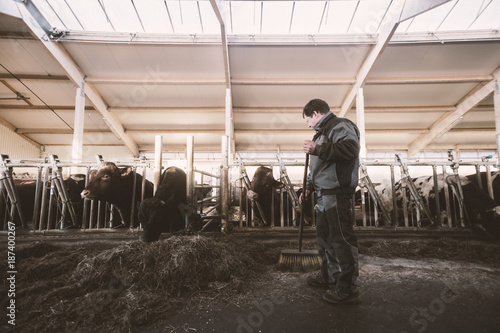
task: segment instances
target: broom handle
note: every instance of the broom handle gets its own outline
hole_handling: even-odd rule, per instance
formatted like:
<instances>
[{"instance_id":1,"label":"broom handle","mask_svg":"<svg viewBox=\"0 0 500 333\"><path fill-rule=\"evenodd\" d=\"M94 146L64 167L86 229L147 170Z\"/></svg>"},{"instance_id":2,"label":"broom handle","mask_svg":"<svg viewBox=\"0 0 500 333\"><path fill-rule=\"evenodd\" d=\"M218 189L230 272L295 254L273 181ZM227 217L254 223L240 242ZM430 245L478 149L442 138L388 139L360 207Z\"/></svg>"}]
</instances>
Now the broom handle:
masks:
<instances>
[{"instance_id":1,"label":"broom handle","mask_svg":"<svg viewBox=\"0 0 500 333\"><path fill-rule=\"evenodd\" d=\"M303 178L302 193L303 199L301 205L301 213L299 227L299 252L303 251L302 250L303 227L304 223L305 208L306 194L306 187L309 159L309 154L306 154L305 160L305 164Z\"/></svg>"}]
</instances>

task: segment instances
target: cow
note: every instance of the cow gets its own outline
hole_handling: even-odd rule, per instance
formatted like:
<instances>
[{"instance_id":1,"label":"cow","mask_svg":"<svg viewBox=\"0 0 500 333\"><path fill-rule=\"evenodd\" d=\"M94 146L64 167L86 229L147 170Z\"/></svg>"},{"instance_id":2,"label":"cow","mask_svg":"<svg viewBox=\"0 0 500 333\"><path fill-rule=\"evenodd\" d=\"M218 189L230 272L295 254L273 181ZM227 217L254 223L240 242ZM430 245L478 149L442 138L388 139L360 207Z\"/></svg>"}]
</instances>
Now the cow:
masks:
<instances>
[{"instance_id":1,"label":"cow","mask_svg":"<svg viewBox=\"0 0 500 333\"><path fill-rule=\"evenodd\" d=\"M120 213L122 224L115 227L131 227L130 222L132 207L137 207L141 201L141 194L143 178L140 174L134 172L131 167L125 167L119 168L115 163L109 162L102 162L98 168L91 171L89 181L84 189L81 193L81 197L85 199L101 200L114 205ZM153 196L153 185L150 181L145 180L144 198L149 198ZM133 220L137 221L138 216L136 208ZM134 175L136 178L136 184L134 189ZM131 201L135 193L134 202Z\"/></svg>"},{"instance_id":2,"label":"cow","mask_svg":"<svg viewBox=\"0 0 500 333\"><path fill-rule=\"evenodd\" d=\"M259 166L256 170L250 183L250 188L248 191L244 190L243 193L250 200L259 203L264 216L264 220L260 213L257 205L255 205L255 219L260 226L271 226L274 217L274 225L279 225L280 221L280 197L276 189L281 189L285 187L285 185L274 178L272 169L264 166ZM288 195L285 191L283 200L284 204L283 211L288 213L289 217L291 215L292 209L294 209L287 197ZM243 210L246 211L246 199L240 205ZM247 217L248 221L252 220L251 211Z\"/></svg>"},{"instance_id":3,"label":"cow","mask_svg":"<svg viewBox=\"0 0 500 333\"><path fill-rule=\"evenodd\" d=\"M153 197L143 200L139 207L139 220L143 228L143 232L142 241L149 242L157 241L163 232L170 233L179 231L185 228L186 218L192 223L197 225L192 227L198 231L201 227L201 218L194 210L190 209L187 205L186 173L181 169L173 166L166 169L162 175L157 190Z\"/></svg>"},{"instance_id":4,"label":"cow","mask_svg":"<svg viewBox=\"0 0 500 333\"><path fill-rule=\"evenodd\" d=\"M67 213L65 221L66 227L80 227L81 225L83 214L83 200L80 196L80 192L85 188L85 175L81 174L73 174L63 181L65 186L66 192L75 212L76 221L73 222L69 213ZM33 220L34 207L36 188L36 180L32 179L16 179L13 180L19 199L19 206L21 207L24 220L28 223L37 224ZM3 220L5 205L5 200L2 196L0 206L0 215ZM51 182L50 180L43 183L43 187L48 190L51 186ZM18 214L17 213L14 220L18 225L19 219Z\"/></svg>"},{"instance_id":5,"label":"cow","mask_svg":"<svg viewBox=\"0 0 500 333\"><path fill-rule=\"evenodd\" d=\"M259 224L266 226L270 226L272 221L272 212L274 209L274 220L275 222L279 221L280 215L279 205L280 201L279 194L274 190L284 188L284 184L278 181L274 178L272 169L264 166L259 166L256 170L250 183L250 188L246 194L249 199L256 202L260 205L264 217L262 217L257 207L255 207L255 217L259 222ZM251 216L246 218L250 220Z\"/></svg>"},{"instance_id":6,"label":"cow","mask_svg":"<svg viewBox=\"0 0 500 333\"><path fill-rule=\"evenodd\" d=\"M464 200L463 199L466 213L466 220L473 226L479 225L484 219L491 219L500 212L500 206L466 177L459 177ZM437 216L436 211L436 205L433 176L423 176L411 179L417 191L423 202L428 208L433 219ZM437 177L440 211L438 225L443 224L452 217L447 216L444 186L446 178L449 188L454 187L457 194L459 190L455 175L453 176L439 174ZM390 182L384 180L381 184L375 187L382 203L391 218L393 216L392 193ZM397 212L398 217L398 221L393 221L393 224L400 224L403 217L403 185L407 182L406 178L395 183ZM407 202L410 203L410 194L407 189ZM411 207L407 206L408 212ZM425 217L424 211L421 216Z\"/></svg>"},{"instance_id":7,"label":"cow","mask_svg":"<svg viewBox=\"0 0 500 333\"><path fill-rule=\"evenodd\" d=\"M490 212L485 212L481 214L482 220L482 225L486 231L497 238L500 238L500 217ZM498 206L500 203L500 171L492 172L491 178L494 200ZM479 176L480 176L482 191L489 196L488 189L486 172L480 172ZM476 173L465 176L471 181L471 182L479 187L479 183L478 178Z\"/></svg>"},{"instance_id":8,"label":"cow","mask_svg":"<svg viewBox=\"0 0 500 333\"><path fill-rule=\"evenodd\" d=\"M491 179L494 199L496 203L500 205L500 172L496 171L491 174ZM488 193L487 177L486 172L480 172L479 175L481 183L480 189L481 188L486 193ZM479 183L477 174L475 172L474 174L466 175L467 178L474 184L479 187Z\"/></svg>"}]
</instances>

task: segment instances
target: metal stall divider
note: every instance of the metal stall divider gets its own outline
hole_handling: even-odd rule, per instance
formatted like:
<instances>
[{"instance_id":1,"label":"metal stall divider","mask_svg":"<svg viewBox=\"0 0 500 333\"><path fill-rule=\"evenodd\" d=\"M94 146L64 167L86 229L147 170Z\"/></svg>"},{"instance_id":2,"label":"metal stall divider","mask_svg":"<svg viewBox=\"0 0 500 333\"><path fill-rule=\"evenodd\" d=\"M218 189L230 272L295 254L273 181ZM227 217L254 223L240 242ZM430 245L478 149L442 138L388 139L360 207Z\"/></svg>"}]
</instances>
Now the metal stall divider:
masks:
<instances>
[{"instance_id":1,"label":"metal stall divider","mask_svg":"<svg viewBox=\"0 0 500 333\"><path fill-rule=\"evenodd\" d=\"M404 179L412 197L416 204L417 210L417 227L421 228L421 221L419 212L422 210L432 223L430 224L435 224L434 219L428 207L423 201L416 188L410 175L409 176L408 168L406 164L402 159L399 154L396 154L396 160L400 163L401 167L402 175L405 175L400 179L402 180Z\"/></svg>"},{"instance_id":2,"label":"metal stall divider","mask_svg":"<svg viewBox=\"0 0 500 333\"><path fill-rule=\"evenodd\" d=\"M288 195L288 201L287 206L291 200L293 207L292 212L292 216L293 226L296 226L296 222L295 207L298 207L300 214L303 214L302 209L302 205L300 205L298 197L291 182L287 172L285 164L279 152L276 156L278 160L280 169L280 181L285 184L285 189ZM281 208L281 227L284 227L285 223L284 222L284 203L282 197ZM286 212L288 215L288 208ZM289 222L289 219L286 220Z\"/></svg>"},{"instance_id":3,"label":"metal stall divider","mask_svg":"<svg viewBox=\"0 0 500 333\"><path fill-rule=\"evenodd\" d=\"M461 181L458 173L459 163L455 150L448 150L448 158L451 163L450 167L452 168L455 179L455 183L449 181L449 184L452 185L452 189L458 201L459 207L459 221L461 226L464 227L466 226L466 221L468 220L467 213L464 203L464 199L463 190L461 185ZM450 177L448 175L447 180L448 181Z\"/></svg>"},{"instance_id":4,"label":"metal stall divider","mask_svg":"<svg viewBox=\"0 0 500 333\"><path fill-rule=\"evenodd\" d=\"M73 227L77 226L76 216L73 205L68 195L64 181L62 173L62 168L58 166L59 160L57 155L49 154L50 161L53 169L53 172L55 176L52 181L55 185L57 192L62 203L61 211L61 215L59 223L60 225L60 229L64 229L65 227L66 212L69 212Z\"/></svg>"},{"instance_id":5,"label":"metal stall divider","mask_svg":"<svg viewBox=\"0 0 500 333\"><path fill-rule=\"evenodd\" d=\"M242 160L240 155L237 155L237 162L239 166L240 172L240 176L247 191L251 190L251 183L247 174L245 166ZM254 206L256 206L262 218L264 223L267 224L266 218L258 201L251 199L250 199L252 206L252 213L254 212ZM248 221L248 204L247 207L247 227L249 224L253 227L255 226L254 223L254 218L255 214L252 214L252 220L253 221ZM244 198L245 200L248 198Z\"/></svg>"},{"instance_id":6,"label":"metal stall divider","mask_svg":"<svg viewBox=\"0 0 500 333\"><path fill-rule=\"evenodd\" d=\"M2 168L0 179L3 188L6 194L4 197L6 202L10 201L10 211L9 213L11 221L15 223L16 210L17 211L22 227L27 229L27 224L24 217L19 199L19 196L12 177L12 167L7 165L11 162L8 155L1 154L0 161L0 165Z\"/></svg>"},{"instance_id":7,"label":"metal stall divider","mask_svg":"<svg viewBox=\"0 0 500 333\"><path fill-rule=\"evenodd\" d=\"M220 189L220 176L204 171L195 168L193 173L199 173L201 176L201 185L195 185L195 194L197 189L201 190L202 198L198 200L194 203L198 206L199 205L199 213L203 221L204 220L210 220L204 224L201 230L202 231L206 230L213 222L221 218L221 214L208 215L213 211L220 207L220 195L212 195L208 197L204 198L204 189L208 187L214 189ZM213 185L206 186L204 183L204 176L210 177L216 180L217 185ZM204 212L203 209L204 203L209 202L215 199L216 201L215 205L212 205L208 210ZM196 207L195 211L197 211L198 207Z\"/></svg>"},{"instance_id":8,"label":"metal stall divider","mask_svg":"<svg viewBox=\"0 0 500 333\"><path fill-rule=\"evenodd\" d=\"M392 224L391 219L386 209L382 203L380 198L368 174L366 166L364 162L360 160L360 164L361 176L360 183L362 183L362 188L365 187L368 191L375 204L382 213L383 216L387 221L390 225ZM362 198L363 220L363 226L367 227L366 226L366 220L364 212L365 211L364 202L364 193L362 189L361 194ZM379 222L377 216L377 207L374 207L375 217L375 226L379 228Z\"/></svg>"}]
</instances>

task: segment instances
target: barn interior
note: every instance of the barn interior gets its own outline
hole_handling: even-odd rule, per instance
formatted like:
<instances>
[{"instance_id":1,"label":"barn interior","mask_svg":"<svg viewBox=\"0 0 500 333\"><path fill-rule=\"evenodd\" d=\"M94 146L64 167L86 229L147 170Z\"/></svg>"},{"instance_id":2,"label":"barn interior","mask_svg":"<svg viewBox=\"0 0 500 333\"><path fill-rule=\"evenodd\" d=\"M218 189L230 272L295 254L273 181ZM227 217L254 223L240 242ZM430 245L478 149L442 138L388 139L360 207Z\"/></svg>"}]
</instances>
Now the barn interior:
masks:
<instances>
[{"instance_id":1,"label":"barn interior","mask_svg":"<svg viewBox=\"0 0 500 333\"><path fill-rule=\"evenodd\" d=\"M442 332L484 327L484 332L497 325L500 294L497 243L500 228L495 221L488 224L471 221L462 192L454 177L487 174L481 188L491 200L500 201L494 190L499 161L500 95L500 0L277 0L273 1L237 0L7 0L0 2L0 144L1 162L0 213L2 244L9 244L9 221L18 217L16 239L27 269L47 273L50 257L66 265L62 255L69 247L75 262L66 264L73 277L85 273L75 267L87 250L93 255L114 259L123 242L136 241L143 230L136 220L130 229L115 228L120 211L108 203L85 201L87 215L74 217L61 180L84 174L87 182L91 172L104 161L130 167L157 187L162 170L174 165L187 171L188 204L200 214L205 226L260 245L244 243L248 252L265 258L250 265L268 278L283 282L287 287L274 283L267 286L287 294L304 279L304 273L262 272L256 266L274 267L280 249L296 246L300 221L295 193L301 188L305 161L302 143L314 135L302 117L303 106L314 97L326 100L334 114L356 122L361 134L360 198L353 207L367 276L365 283L383 283L385 267L420 268L426 272L413 281L403 272L391 270L389 280L420 288L441 273L427 272L427 258L462 262L437 266L453 275L439 280L421 306L430 310L436 320L412 315L415 304L409 301L402 306L409 314L393 317L375 306L380 288L367 296L368 309L353 332L419 330L428 326ZM190 307L192 311L208 311L196 322L180 313L178 305L190 308L188 300L161 307L169 319L154 311L149 315L167 322L162 331L183 332L204 327L222 331L304 329L274 302L280 321L268 319L252 326L252 301L269 300L262 293L237 304L241 296L240 282L252 285L243 270L227 283L216 279L209 285L162 291L190 297L200 288L221 302L212 313L202 297L195 300L207 308ZM430 198L423 200L409 188L405 192L410 204L399 213L383 208L377 188L386 183L395 191L395 182L422 176L449 178L448 220L429 210ZM271 167L275 178L288 185L277 193L279 216L267 222L256 217L257 205L243 194L258 166ZM96 320L96 327L78 315L67 289L58 289L59 297L72 310L69 320L60 307L41 324L57 318L64 324L44 328L78 331L79 326L102 330L139 331L146 325L148 314L134 322L122 316L115 326ZM105 266L99 276L84 276L90 281L118 279L130 298L115 295L99 305L126 304L133 309L158 306L156 298L146 305L124 275L108 275ZM33 219L24 219L14 179L42 184L50 179L52 184L34 195ZM452 310L470 318L460 305L477 290L484 300L477 307L485 311L484 320L450 317ZM56 276L48 274L19 279L24 284L42 280L48 284L32 286L38 307L49 301L44 291ZM304 239L306 248L315 249L315 214L306 221ZM339 324L326 313L317 313L317 332L329 331L320 323ZM484 287L473 290L459 285L483 274ZM226 300L235 303L231 319L221 318ZM313 307L318 305L300 293L288 297ZM44 193L55 201L53 211L44 211ZM133 249L146 257L153 252L134 243ZM163 233L163 242L173 241L177 234ZM336 310L341 318L353 318L354 313ZM429 246L441 249L441 256L430 255ZM373 318L387 318L369 329ZM220 244L202 243L215 252ZM211 189L199 199L195 192ZM397 296L387 294L387 300L398 302ZM399 259L422 261L398 264ZM105 286L92 295L99 299ZM470 265L481 265L476 275ZM34 322L21 319L32 330ZM451 290L454 297L442 297ZM29 294L21 293L25 303Z\"/></svg>"}]
</instances>

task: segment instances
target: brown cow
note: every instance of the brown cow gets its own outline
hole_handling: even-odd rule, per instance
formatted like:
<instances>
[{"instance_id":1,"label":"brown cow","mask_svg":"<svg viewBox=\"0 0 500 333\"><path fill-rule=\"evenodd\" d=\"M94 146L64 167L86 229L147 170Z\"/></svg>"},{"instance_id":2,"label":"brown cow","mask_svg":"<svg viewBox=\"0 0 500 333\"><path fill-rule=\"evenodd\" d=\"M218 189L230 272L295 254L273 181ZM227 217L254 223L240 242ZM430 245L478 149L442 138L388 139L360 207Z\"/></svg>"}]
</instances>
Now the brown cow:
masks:
<instances>
[{"instance_id":1,"label":"brown cow","mask_svg":"<svg viewBox=\"0 0 500 333\"><path fill-rule=\"evenodd\" d=\"M102 162L101 166L97 169L91 171L89 182L85 188L81 193L81 198L90 199L102 200L110 203L117 207L120 213L122 222L122 226L130 227L130 221L132 206L137 207L141 200L142 179L142 175L133 172L131 167L118 168L113 162ZM150 181L146 180L144 198L150 198L153 194L153 185ZM134 175L136 178L136 183L135 190L133 187ZM134 220L137 221L137 209L135 209ZM134 204L132 202L132 197L135 192Z\"/></svg>"}]
</instances>

